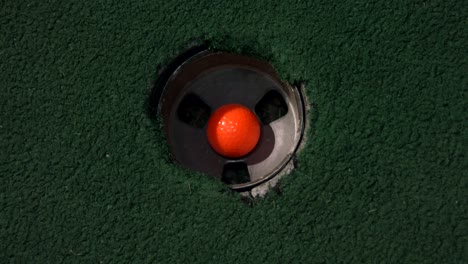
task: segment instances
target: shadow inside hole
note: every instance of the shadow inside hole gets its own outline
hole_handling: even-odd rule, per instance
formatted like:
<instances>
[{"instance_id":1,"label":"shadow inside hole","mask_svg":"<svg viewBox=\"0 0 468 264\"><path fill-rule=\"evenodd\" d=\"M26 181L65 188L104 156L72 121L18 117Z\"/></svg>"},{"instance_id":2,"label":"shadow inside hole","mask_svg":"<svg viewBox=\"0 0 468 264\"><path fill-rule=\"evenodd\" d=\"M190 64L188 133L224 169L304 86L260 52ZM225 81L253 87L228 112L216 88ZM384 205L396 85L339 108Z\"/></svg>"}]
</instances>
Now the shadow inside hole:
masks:
<instances>
[{"instance_id":1,"label":"shadow inside hole","mask_svg":"<svg viewBox=\"0 0 468 264\"><path fill-rule=\"evenodd\" d=\"M242 161L238 161L240 162L231 162L226 164L223 171L221 180L226 184L239 184L246 183L250 181L250 175L248 171L248 168L246 163Z\"/></svg>"},{"instance_id":2,"label":"shadow inside hole","mask_svg":"<svg viewBox=\"0 0 468 264\"><path fill-rule=\"evenodd\" d=\"M259 101L255 107L255 111L258 117L263 124L266 125L278 119L287 114L288 108L286 103L282 95L277 91L273 90L266 93L260 101Z\"/></svg>"},{"instance_id":3,"label":"shadow inside hole","mask_svg":"<svg viewBox=\"0 0 468 264\"><path fill-rule=\"evenodd\" d=\"M179 105L177 111L177 115L180 120L194 127L199 128L203 128L207 123L211 113L210 107L205 103L197 96L194 94L187 94L182 100Z\"/></svg>"},{"instance_id":4,"label":"shadow inside hole","mask_svg":"<svg viewBox=\"0 0 468 264\"><path fill-rule=\"evenodd\" d=\"M209 45L208 44L204 44L199 46L194 46L179 55L175 58L166 66L161 68L157 73L158 76L152 88L148 98L145 103L146 112L150 119L155 121L157 120L159 104L164 91L165 86L171 76L176 70L183 63L191 57L199 53L208 49Z\"/></svg>"},{"instance_id":5,"label":"shadow inside hole","mask_svg":"<svg viewBox=\"0 0 468 264\"><path fill-rule=\"evenodd\" d=\"M248 165L252 165L257 164L263 161L269 157L272 153L275 146L275 141L276 143L275 136L274 132L271 127L272 126L266 125L262 127L262 129L261 136L258 143L254 149L246 158L246 162Z\"/></svg>"}]
</instances>

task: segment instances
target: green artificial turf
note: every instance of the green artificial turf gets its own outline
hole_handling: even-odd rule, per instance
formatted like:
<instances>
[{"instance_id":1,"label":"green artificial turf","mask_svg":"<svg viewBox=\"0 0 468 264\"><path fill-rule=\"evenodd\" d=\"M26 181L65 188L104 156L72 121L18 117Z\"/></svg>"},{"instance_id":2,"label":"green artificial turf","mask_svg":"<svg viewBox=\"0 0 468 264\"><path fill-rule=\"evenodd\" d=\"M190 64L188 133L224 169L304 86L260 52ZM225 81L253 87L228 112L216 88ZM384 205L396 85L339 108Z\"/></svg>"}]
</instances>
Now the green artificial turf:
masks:
<instances>
[{"instance_id":1,"label":"green artificial turf","mask_svg":"<svg viewBox=\"0 0 468 264\"><path fill-rule=\"evenodd\" d=\"M467 105L467 5L462 1L176 1L21 1L5 0L0 3L0 263L287 263L468 263L468 253L466 127ZM217 49L250 54L270 61L287 81L306 81L307 96L312 106L306 146L298 157L298 169L281 183L281 195L274 192L249 207L219 182L200 174L185 170L170 162L160 124L147 114L147 100L160 69L180 52L192 45L207 42Z\"/></svg>"}]
</instances>

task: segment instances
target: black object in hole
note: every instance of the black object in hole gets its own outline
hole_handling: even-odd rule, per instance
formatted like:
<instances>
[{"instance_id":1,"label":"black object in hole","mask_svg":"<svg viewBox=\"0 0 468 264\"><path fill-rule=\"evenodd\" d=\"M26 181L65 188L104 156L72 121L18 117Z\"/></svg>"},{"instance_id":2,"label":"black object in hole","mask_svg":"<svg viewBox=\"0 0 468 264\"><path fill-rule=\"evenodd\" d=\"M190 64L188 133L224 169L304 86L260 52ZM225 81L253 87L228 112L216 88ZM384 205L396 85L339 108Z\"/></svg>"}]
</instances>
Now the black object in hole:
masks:
<instances>
[{"instance_id":1,"label":"black object in hole","mask_svg":"<svg viewBox=\"0 0 468 264\"><path fill-rule=\"evenodd\" d=\"M192 126L199 128L203 128L207 122L210 116L211 110L209 106L202 101L199 97L194 94L187 94L183 99L179 105L177 112L178 118L182 121Z\"/></svg>"},{"instance_id":2,"label":"black object in hole","mask_svg":"<svg viewBox=\"0 0 468 264\"><path fill-rule=\"evenodd\" d=\"M224 168L222 176L222 181L227 184L238 184L245 183L250 181L250 176L248 171L247 164L244 162L233 162L225 165Z\"/></svg>"},{"instance_id":3,"label":"black object in hole","mask_svg":"<svg viewBox=\"0 0 468 264\"><path fill-rule=\"evenodd\" d=\"M288 108L286 103L282 95L277 91L273 90L266 93L263 98L259 101L255 107L255 110L261 122L266 125L284 116L288 112Z\"/></svg>"}]
</instances>

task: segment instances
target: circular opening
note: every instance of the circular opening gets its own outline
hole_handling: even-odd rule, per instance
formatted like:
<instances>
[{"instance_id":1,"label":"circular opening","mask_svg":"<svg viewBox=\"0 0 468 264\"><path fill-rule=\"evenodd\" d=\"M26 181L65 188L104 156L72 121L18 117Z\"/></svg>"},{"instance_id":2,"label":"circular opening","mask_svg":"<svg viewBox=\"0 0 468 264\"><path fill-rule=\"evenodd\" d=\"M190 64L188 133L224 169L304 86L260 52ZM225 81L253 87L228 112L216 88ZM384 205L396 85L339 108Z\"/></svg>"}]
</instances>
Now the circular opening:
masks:
<instances>
[{"instance_id":1,"label":"circular opening","mask_svg":"<svg viewBox=\"0 0 468 264\"><path fill-rule=\"evenodd\" d=\"M162 118L165 132L172 158L178 163L187 168L207 174L220 180L229 185L232 189L243 190L254 187L270 179L280 173L289 164L301 141L305 124L304 120L305 110L302 96L300 90L280 80L276 72L269 63L245 56L203 49L178 58L163 76L163 82L159 88L158 113ZM252 151L245 156L237 159L228 158L218 154L210 147L206 135L206 126L211 115L216 109L228 104L240 104L249 108L259 118L261 125L261 135L258 143Z\"/></svg>"}]
</instances>

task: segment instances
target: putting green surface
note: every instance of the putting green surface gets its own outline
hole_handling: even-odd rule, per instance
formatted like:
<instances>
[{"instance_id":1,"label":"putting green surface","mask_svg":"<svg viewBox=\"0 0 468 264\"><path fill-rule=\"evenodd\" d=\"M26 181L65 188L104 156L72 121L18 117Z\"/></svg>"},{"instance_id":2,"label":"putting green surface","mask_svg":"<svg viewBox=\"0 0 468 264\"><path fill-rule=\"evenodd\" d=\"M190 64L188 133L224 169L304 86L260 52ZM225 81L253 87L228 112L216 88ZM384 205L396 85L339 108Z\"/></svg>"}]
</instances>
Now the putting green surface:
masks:
<instances>
[{"instance_id":1,"label":"putting green surface","mask_svg":"<svg viewBox=\"0 0 468 264\"><path fill-rule=\"evenodd\" d=\"M466 124L467 50L466 5L461 1L349 1L342 3L331 1L114 1L55 1L35 2L5 0L0 6L0 263L178 263L334 263L338 262L403 263L466 263L468 259ZM281 195L272 193L249 207L219 182L200 174L188 171L171 163L159 123L147 114L146 101L161 67L190 45L209 41L214 48L253 55L270 61L285 80L304 80L311 107L307 144L298 157L298 169L281 183Z\"/></svg>"}]
</instances>

